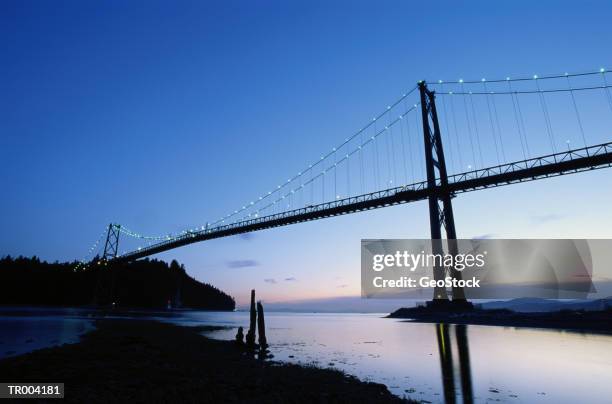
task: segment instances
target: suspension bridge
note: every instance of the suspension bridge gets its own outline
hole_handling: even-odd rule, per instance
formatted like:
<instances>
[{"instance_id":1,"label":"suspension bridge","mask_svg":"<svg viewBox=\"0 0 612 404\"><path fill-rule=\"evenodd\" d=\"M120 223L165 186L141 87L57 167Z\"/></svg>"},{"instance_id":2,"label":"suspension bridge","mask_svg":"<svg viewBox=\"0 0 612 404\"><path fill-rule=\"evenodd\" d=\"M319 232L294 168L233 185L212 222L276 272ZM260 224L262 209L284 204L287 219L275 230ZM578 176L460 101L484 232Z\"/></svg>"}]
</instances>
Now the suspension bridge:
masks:
<instances>
[{"instance_id":1,"label":"suspension bridge","mask_svg":"<svg viewBox=\"0 0 612 404\"><path fill-rule=\"evenodd\" d=\"M612 95L607 75L611 72L602 68L591 72L493 79L422 81L373 118L362 128L275 187L216 220L175 234L153 236L137 233L122 225L111 223L89 251L91 255L105 239L101 262L127 262L202 241L423 200L429 200L430 230L434 253L443 253L443 239L457 239L451 200L461 193L609 167L612 163ZM121 234L147 244L119 253L119 239ZM435 289L434 298L445 300L450 293L454 301L464 299L462 290ZM450 241L447 247L451 255L457 247ZM459 278L460 274L452 268L442 268ZM87 257L79 265L87 265Z\"/></svg>"}]
</instances>

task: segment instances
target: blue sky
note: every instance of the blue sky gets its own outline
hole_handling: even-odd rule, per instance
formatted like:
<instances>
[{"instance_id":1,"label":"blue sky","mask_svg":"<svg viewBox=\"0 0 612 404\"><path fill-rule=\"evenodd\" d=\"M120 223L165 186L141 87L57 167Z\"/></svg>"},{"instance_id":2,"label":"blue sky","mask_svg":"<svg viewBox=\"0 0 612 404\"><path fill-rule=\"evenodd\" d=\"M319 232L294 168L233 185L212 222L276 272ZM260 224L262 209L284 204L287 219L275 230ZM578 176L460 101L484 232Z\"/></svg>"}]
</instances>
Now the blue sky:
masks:
<instances>
[{"instance_id":1,"label":"blue sky","mask_svg":"<svg viewBox=\"0 0 612 404\"><path fill-rule=\"evenodd\" d=\"M259 196L353 133L419 80L497 77L595 70L612 65L609 53L611 4L607 2L480 2L331 2L136 2L4 1L0 6L0 89L0 175L2 180L0 254L38 255L49 260L80 259L111 220L145 234L164 234L211 221ZM214 284L244 301L250 288L257 288L265 300L286 300L359 294L359 239L364 238L421 238L430 236L426 203L415 204L197 244L160 255L183 262L196 278ZM602 171L462 195L454 200L458 233L461 238L490 234L500 237L610 237L610 173ZM610 140L609 121L595 117L588 122L594 140Z\"/></svg>"}]
</instances>

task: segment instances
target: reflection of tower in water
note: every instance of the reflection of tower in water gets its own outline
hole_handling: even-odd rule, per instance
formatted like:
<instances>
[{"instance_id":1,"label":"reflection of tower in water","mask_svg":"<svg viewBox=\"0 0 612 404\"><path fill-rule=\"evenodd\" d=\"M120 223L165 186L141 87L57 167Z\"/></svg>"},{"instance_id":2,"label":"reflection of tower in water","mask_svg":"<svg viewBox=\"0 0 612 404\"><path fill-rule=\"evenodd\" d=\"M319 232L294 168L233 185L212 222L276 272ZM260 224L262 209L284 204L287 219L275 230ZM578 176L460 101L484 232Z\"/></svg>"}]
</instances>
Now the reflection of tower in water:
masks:
<instances>
[{"instance_id":1,"label":"reflection of tower in water","mask_svg":"<svg viewBox=\"0 0 612 404\"><path fill-rule=\"evenodd\" d=\"M455 369L453 365L453 346L450 331L451 327L455 329L455 339L458 362L458 378L461 384L461 395L463 399L463 403L473 403L473 397L468 339L467 334L467 326L463 325L458 325L450 326L447 324L435 324L438 346L445 403L457 403L457 394L455 386Z\"/></svg>"}]
</instances>

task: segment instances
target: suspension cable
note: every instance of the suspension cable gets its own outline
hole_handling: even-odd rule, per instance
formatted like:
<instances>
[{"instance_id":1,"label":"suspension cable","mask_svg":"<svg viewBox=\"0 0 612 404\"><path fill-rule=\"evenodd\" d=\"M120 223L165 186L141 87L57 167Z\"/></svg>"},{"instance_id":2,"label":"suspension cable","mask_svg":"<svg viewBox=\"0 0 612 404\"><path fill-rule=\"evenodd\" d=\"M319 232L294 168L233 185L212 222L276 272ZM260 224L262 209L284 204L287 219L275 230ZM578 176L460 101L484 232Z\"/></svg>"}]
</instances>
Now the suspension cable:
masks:
<instances>
[{"instance_id":1,"label":"suspension cable","mask_svg":"<svg viewBox=\"0 0 612 404\"><path fill-rule=\"evenodd\" d=\"M461 84L462 92L436 92L437 95L460 95L469 96L474 118L474 130L476 134L481 164L483 164L483 157L480 147L479 132L473 99L473 95L486 95L487 104L499 162L499 154L497 150L497 143L489 98L494 95L507 94L511 95L519 132L519 137L525 139L523 153L530 156L527 133L517 94L530 94L535 93L539 94L541 104L547 129L553 150L555 152L554 134L544 94L556 92L569 92L579 124L583 141L586 147L586 138L575 98L574 91L604 90L612 111L612 97L606 77L607 69L600 69L600 71L557 75L526 77L487 80L491 83L507 81L509 86L509 92L488 91L485 84L485 92L465 92L463 85L480 83L480 81L469 81L462 80L445 82L451 84ZM360 181L363 192L365 185L365 179L362 147L374 140L383 132L379 132L376 127L376 121L402 102L406 101L407 97L417 89L416 85L408 93L404 94L395 102L371 121L331 151L321 156L321 159L310 164L308 168L291 177L273 190L246 204L240 208L210 224L212 226L230 219L269 198L275 198L277 194L279 198L264 207L256 210L255 214L256 218L260 212L271 207L276 207L278 202L286 198L281 191L295 180L300 179L298 189L303 194L304 187L321 177L322 185L322 196L324 200L325 184L324 176L330 169L334 169L334 196L338 197L337 186L337 165L347 159L347 191L350 195L350 180L348 160L350 155L357 151L360 155ZM604 85L578 88L572 88L569 78L573 77L594 75L600 73ZM557 79L565 77L568 82L568 88L564 89L560 88L544 90L540 88L538 80ZM348 149L348 143L357 137L361 139L359 147L353 153L349 153L338 162L336 151L345 145ZM537 90L513 91L510 82L533 80L535 77ZM148 241L167 240L173 237L172 235L162 236L145 236L121 227L121 233ZM464 108L472 152L472 158L476 160L471 130L471 126L465 98L464 99ZM451 97L451 109L455 131L458 156L461 160L461 153L453 100ZM501 127L494 98L491 98L495 115L495 120L502 148L502 154L505 154L503 143L501 139ZM389 160L389 139L387 139L387 157L389 161L389 168L392 163L394 170L389 169L389 179L393 178L397 182L397 175L395 171L395 155ZM323 164L331 155L334 159L334 164L323 169L320 174L314 175L313 168ZM374 142L376 181L380 181L380 169L377 142ZM373 125L375 134L371 138L364 142L363 135ZM410 122L406 120L409 144L409 149L412 149L410 134ZM296 192L293 188L289 196L289 204L296 203L292 196ZM303 181L303 176L310 171L310 181ZM415 114L415 124L418 129L418 114ZM404 170L407 176L407 169L404 161ZM410 166L414 176L414 164ZM311 185L311 202L313 202L312 187ZM391 140L393 144L392 132L390 132ZM189 232L194 230L186 230L181 233ZM420 164L422 173L424 166ZM404 116L411 111L405 111ZM402 136L402 149L404 148ZM443 107L445 102L443 96ZM391 125L384 129L389 129Z\"/></svg>"},{"instance_id":2,"label":"suspension cable","mask_svg":"<svg viewBox=\"0 0 612 404\"><path fill-rule=\"evenodd\" d=\"M488 95L492 96L497 95L520 94L533 94L548 93L565 92L569 92L570 90L566 88L558 88L554 89L525 90L505 91L491 91L477 92L479 91L461 92L450 91L448 92L436 92L436 95L442 95L446 96L457 95ZM590 86L577 88L573 88L572 91L584 91L593 90L608 89L612 87L612 85L603 85L599 86Z\"/></svg>"},{"instance_id":3,"label":"suspension cable","mask_svg":"<svg viewBox=\"0 0 612 404\"><path fill-rule=\"evenodd\" d=\"M380 130L366 140L360 145L351 152L350 151L349 156L356 153L361 150L370 143L376 144L375 140L382 134L388 131L390 127L391 127L399 122L411 112L417 108L418 104L413 104L415 105L402 114L392 122L386 127ZM334 167L328 167L320 173L313 177L308 181L304 183L297 189L302 188L307 185L315 182L320 176L322 179L326 172ZM258 209L257 212L259 212L269 207L274 205L284 198L287 195L285 195L263 207ZM414 116L418 118L418 113Z\"/></svg>"},{"instance_id":4,"label":"suspension cable","mask_svg":"<svg viewBox=\"0 0 612 404\"><path fill-rule=\"evenodd\" d=\"M606 69L602 68L596 71L592 71L576 73L568 73L548 75L539 76L539 80L555 79L567 77L567 76L572 77L587 76L596 75L606 71ZM525 76L524 77L512 78L505 77L507 78L494 79L492 80L488 79L487 82L492 83L498 83L508 81L529 81L533 79L533 77ZM450 84L459 84L463 83L468 84L477 84L481 82L481 80L466 80L460 79L458 80L438 80L438 82L442 81L442 82ZM431 82L435 85L435 80Z\"/></svg>"},{"instance_id":5,"label":"suspension cable","mask_svg":"<svg viewBox=\"0 0 612 404\"><path fill-rule=\"evenodd\" d=\"M79 261L77 265L73 268L73 272L77 272L81 267L87 268L88 265L93 256L94 251L97 251L97 248L107 231L106 227L101 233L97 240L96 240L90 248L87 253L82 260Z\"/></svg>"},{"instance_id":6,"label":"suspension cable","mask_svg":"<svg viewBox=\"0 0 612 404\"><path fill-rule=\"evenodd\" d=\"M245 205L241 208L236 210L232 213L226 215L211 223L213 225L223 222L246 210L251 206L267 198L271 195L277 192L299 177L301 172L292 177L286 182L278 186L274 191L263 195L254 201ZM390 110L387 108L361 129L346 139L346 140L336 147L338 149L342 147L350 141L372 126L377 120L385 115ZM389 106L393 108L398 105L415 91L419 87L414 86L411 90L404 94ZM321 157L323 158L312 163L312 166L315 167L330 157L334 153L331 151Z\"/></svg>"}]
</instances>

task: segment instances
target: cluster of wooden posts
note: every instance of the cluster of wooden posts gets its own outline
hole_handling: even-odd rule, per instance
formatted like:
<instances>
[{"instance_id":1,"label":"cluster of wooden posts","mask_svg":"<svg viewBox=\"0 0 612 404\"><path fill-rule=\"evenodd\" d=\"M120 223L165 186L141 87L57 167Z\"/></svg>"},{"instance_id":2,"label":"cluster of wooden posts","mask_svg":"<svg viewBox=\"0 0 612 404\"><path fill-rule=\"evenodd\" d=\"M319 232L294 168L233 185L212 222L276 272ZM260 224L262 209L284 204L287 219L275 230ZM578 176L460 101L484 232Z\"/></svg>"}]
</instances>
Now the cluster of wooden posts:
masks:
<instances>
[{"instance_id":1,"label":"cluster of wooden posts","mask_svg":"<svg viewBox=\"0 0 612 404\"><path fill-rule=\"evenodd\" d=\"M255 290L251 290L250 320L249 329L246 335L246 341L243 343L243 328L239 327L236 337L237 343L241 345L246 343L247 348L254 349L258 347L261 351L265 351L268 346L265 334L265 323L264 310L261 301L255 302ZM258 334L258 344L255 343L256 331Z\"/></svg>"}]
</instances>

